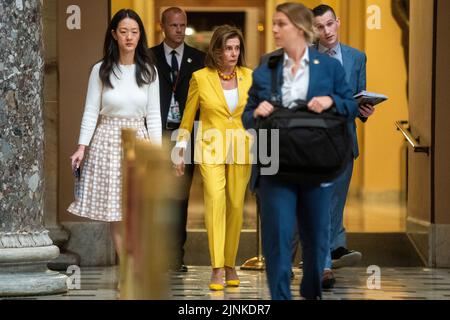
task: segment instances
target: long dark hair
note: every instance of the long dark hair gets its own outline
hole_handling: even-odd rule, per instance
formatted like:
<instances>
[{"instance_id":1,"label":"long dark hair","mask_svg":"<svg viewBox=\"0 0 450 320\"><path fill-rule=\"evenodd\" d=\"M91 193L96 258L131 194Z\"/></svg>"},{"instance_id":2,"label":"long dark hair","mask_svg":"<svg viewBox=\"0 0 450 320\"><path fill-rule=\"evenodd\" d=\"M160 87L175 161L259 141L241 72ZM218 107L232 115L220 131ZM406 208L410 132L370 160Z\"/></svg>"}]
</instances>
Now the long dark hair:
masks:
<instances>
[{"instance_id":1,"label":"long dark hair","mask_svg":"<svg viewBox=\"0 0 450 320\"><path fill-rule=\"evenodd\" d=\"M140 32L140 37L135 51L134 62L136 66L135 71L136 81L139 87L155 80L156 76L156 72L154 68L155 60L153 56L147 48L147 39L144 27L142 21L137 13L130 9L121 9L115 14L110 23L106 32L104 44L104 55L100 69L100 78L104 86L107 87L113 88L110 78L111 72L118 78L114 67L118 68L119 58L119 49L118 44L112 35L112 31L116 31L120 22L125 18L129 18L134 20L138 23Z\"/></svg>"}]
</instances>

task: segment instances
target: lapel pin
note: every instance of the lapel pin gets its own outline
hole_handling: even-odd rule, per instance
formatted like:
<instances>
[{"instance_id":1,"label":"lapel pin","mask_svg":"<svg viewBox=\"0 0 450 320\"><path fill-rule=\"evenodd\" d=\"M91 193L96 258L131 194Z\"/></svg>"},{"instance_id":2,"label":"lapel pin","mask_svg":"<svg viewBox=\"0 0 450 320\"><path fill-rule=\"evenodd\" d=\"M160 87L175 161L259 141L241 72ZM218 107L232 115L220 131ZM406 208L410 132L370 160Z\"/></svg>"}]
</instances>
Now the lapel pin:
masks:
<instances>
[{"instance_id":1,"label":"lapel pin","mask_svg":"<svg viewBox=\"0 0 450 320\"><path fill-rule=\"evenodd\" d=\"M188 63L191 63L192 61L191 57L190 59L189 57L187 60Z\"/></svg>"},{"instance_id":2,"label":"lapel pin","mask_svg":"<svg viewBox=\"0 0 450 320\"><path fill-rule=\"evenodd\" d=\"M321 63L320 62L318 59L314 59L313 62L316 66L317 65Z\"/></svg>"}]
</instances>

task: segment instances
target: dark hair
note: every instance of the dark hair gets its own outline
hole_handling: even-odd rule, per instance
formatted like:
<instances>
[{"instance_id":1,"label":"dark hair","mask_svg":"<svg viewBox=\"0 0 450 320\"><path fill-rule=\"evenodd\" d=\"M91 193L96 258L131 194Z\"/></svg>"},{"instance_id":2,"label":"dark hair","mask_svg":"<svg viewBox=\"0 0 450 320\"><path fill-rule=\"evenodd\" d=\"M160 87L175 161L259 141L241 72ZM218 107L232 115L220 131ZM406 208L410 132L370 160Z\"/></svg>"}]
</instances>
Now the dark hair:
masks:
<instances>
[{"instance_id":1,"label":"dark hair","mask_svg":"<svg viewBox=\"0 0 450 320\"><path fill-rule=\"evenodd\" d=\"M162 12L161 17L161 23L164 24L165 24L167 14L171 12L175 14L183 14L186 18L187 16L184 10L178 7L169 7Z\"/></svg>"},{"instance_id":2,"label":"dark hair","mask_svg":"<svg viewBox=\"0 0 450 320\"><path fill-rule=\"evenodd\" d=\"M317 6L312 10L313 12L314 17L322 16L323 15L327 12L329 11L333 14L334 18L335 19L336 19L336 15L335 12L331 6L323 4L322 4L318 6Z\"/></svg>"},{"instance_id":3,"label":"dark hair","mask_svg":"<svg viewBox=\"0 0 450 320\"><path fill-rule=\"evenodd\" d=\"M238 38L240 42L240 52L237 63L237 66L246 66L245 57L245 48L243 36L241 31L236 27L228 25L222 25L217 28L213 33L205 59L205 66L214 69L221 69L223 66L223 53L227 40L234 38Z\"/></svg>"},{"instance_id":4,"label":"dark hair","mask_svg":"<svg viewBox=\"0 0 450 320\"><path fill-rule=\"evenodd\" d=\"M118 44L112 35L112 31L116 31L120 22L125 18L129 18L135 20L139 26L140 36L135 52L134 58L134 62L136 65L135 74L137 83L140 88L143 84L148 84L156 79L156 72L154 68L155 60L153 56L147 48L147 39L144 27L142 21L136 12L130 9L120 9L113 17L107 29L104 44L104 55L100 69L100 78L104 86L107 87L113 88L110 78L111 72L118 78L113 67L117 67L119 62L119 49Z\"/></svg>"}]
</instances>

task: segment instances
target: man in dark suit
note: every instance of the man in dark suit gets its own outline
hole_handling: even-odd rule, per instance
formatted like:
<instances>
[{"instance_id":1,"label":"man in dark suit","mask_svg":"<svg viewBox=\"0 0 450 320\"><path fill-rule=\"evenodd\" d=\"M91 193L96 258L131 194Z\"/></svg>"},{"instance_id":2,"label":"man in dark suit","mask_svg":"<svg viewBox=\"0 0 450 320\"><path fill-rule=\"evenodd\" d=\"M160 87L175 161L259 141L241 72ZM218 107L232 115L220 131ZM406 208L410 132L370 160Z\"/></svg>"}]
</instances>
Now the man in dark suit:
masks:
<instances>
[{"instance_id":1,"label":"man in dark suit","mask_svg":"<svg viewBox=\"0 0 450 320\"><path fill-rule=\"evenodd\" d=\"M168 136L169 139L164 139L170 143L169 149L172 150L175 144L169 140L172 134L180 125L188 93L189 83L192 73L204 67L205 53L187 45L184 41L187 24L187 17L185 11L177 7L170 7L162 13L160 22L161 28L164 33L164 39L162 43L150 49L156 58L156 66L158 70L160 89L160 100L163 135ZM194 163L185 165L185 174L181 177L179 177L180 181L182 196L174 204L175 219L176 221L175 234L172 234L173 240L173 247L174 260L170 266L171 270L176 271L187 272L187 268L184 262L184 246L187 235L186 229L187 219L188 200L194 169ZM193 154L193 148L191 148Z\"/></svg>"},{"instance_id":2,"label":"man in dark suit","mask_svg":"<svg viewBox=\"0 0 450 320\"><path fill-rule=\"evenodd\" d=\"M350 86L354 95L366 89L366 63L367 59L364 53L356 49L340 43L339 34L340 21L331 7L327 5L319 5L313 9L314 19L314 25L319 33L319 42L317 48L320 52L328 54L331 57L339 61L344 68L347 82ZM331 267L336 268L354 265L360 261L362 256L360 252L347 249L346 235L343 223L343 213L353 169L353 159L351 160L343 174L334 181L334 187L332 199L331 216L331 226L330 243L331 255L328 257L324 274L323 285L326 287L332 287L334 283L334 277L331 271ZM349 130L353 139L353 158L356 159L359 154L355 121L349 121ZM364 122L374 113L374 107L370 105L359 105L359 118Z\"/></svg>"}]
</instances>

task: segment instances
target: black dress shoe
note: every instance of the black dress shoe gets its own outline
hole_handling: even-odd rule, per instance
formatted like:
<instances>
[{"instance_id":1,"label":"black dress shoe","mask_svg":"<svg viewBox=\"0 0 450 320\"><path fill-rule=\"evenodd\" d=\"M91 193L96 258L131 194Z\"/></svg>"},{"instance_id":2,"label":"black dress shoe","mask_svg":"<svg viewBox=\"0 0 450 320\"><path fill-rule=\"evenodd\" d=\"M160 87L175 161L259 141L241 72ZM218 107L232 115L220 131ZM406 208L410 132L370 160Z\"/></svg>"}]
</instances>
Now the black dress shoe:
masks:
<instances>
[{"instance_id":1,"label":"black dress shoe","mask_svg":"<svg viewBox=\"0 0 450 320\"><path fill-rule=\"evenodd\" d=\"M188 272L188 267L186 265L182 264L179 269L178 272Z\"/></svg>"},{"instance_id":2,"label":"black dress shoe","mask_svg":"<svg viewBox=\"0 0 450 320\"><path fill-rule=\"evenodd\" d=\"M348 267L357 265L361 260L362 256L363 255L359 252L354 250L347 250L349 249L343 247L339 247L331 252L332 262L332 268L336 269L344 267Z\"/></svg>"}]
</instances>

